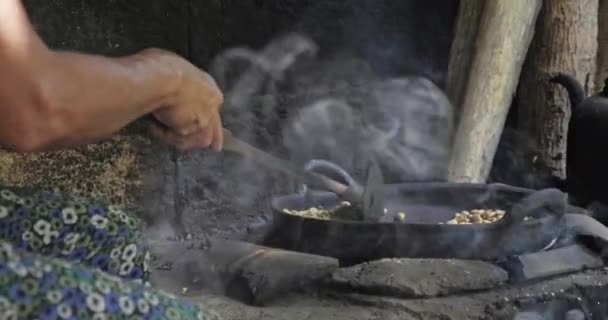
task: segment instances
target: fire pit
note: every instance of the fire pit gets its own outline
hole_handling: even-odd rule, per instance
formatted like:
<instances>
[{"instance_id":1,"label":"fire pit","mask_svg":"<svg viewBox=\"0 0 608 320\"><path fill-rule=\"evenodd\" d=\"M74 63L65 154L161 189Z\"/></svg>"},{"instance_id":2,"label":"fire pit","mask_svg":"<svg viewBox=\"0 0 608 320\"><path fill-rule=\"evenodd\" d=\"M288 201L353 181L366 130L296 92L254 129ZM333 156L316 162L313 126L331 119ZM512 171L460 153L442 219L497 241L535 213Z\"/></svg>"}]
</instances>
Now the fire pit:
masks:
<instances>
[{"instance_id":1,"label":"fire pit","mask_svg":"<svg viewBox=\"0 0 608 320\"><path fill-rule=\"evenodd\" d=\"M302 319L314 317L321 319L369 319L376 315L401 319L511 319L520 311L519 317L536 314L548 308L560 314L590 314L583 306L596 301L573 289L583 285L591 293L607 291L602 250L608 242L607 229L588 215L585 210L567 204L567 195L557 190L531 190L499 184L466 184L435 182L391 184L384 186L385 206L389 213L405 212L407 218L401 222L372 222L320 219L289 214L284 209L301 210L320 206L330 210L341 205L342 199L332 193L312 190L302 187L295 193L272 198L273 218L268 227L258 230L262 236L249 237L247 241L228 241L215 239L153 244L155 254L160 257L154 264L153 280L156 285L178 293L205 298L202 303L222 312L227 319ZM505 210L504 218L491 223L455 225L445 223L459 212L474 209ZM324 173L332 177L337 174L347 184L353 179L341 170ZM542 304L559 300L565 302L557 307ZM316 172L334 166L311 167ZM345 209L358 210L353 206Z\"/></svg>"}]
</instances>

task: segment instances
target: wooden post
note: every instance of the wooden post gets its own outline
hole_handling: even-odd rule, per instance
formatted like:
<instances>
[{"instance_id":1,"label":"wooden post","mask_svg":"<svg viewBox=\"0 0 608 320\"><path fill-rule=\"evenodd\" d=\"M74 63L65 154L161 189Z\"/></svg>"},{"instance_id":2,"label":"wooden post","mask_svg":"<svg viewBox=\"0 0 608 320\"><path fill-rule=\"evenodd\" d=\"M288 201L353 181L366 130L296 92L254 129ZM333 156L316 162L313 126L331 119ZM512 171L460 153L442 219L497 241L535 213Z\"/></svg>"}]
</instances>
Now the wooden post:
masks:
<instances>
[{"instance_id":1,"label":"wooden post","mask_svg":"<svg viewBox=\"0 0 608 320\"><path fill-rule=\"evenodd\" d=\"M453 147L449 170L449 180L459 182L484 182L488 176L505 120L516 88L523 63L534 32L534 26L541 6L542 0L511 0L507 1L487 1L483 12L476 44L476 50L469 77L460 120Z\"/></svg>"},{"instance_id":2,"label":"wooden post","mask_svg":"<svg viewBox=\"0 0 608 320\"><path fill-rule=\"evenodd\" d=\"M566 178L566 155L568 128L571 110L567 92L561 87L548 81L559 72L565 72L574 76L583 84L588 93L592 92L594 85L598 32L598 0L545 0L538 19L536 33L532 42L522 76L519 91L518 125L525 133L522 138L531 139L540 147L538 156L543 165L551 169L553 175L562 179Z\"/></svg>"},{"instance_id":3,"label":"wooden post","mask_svg":"<svg viewBox=\"0 0 608 320\"><path fill-rule=\"evenodd\" d=\"M597 69L595 80L595 92L603 89L604 85L604 81L608 76L608 0L599 0L598 19L598 36Z\"/></svg>"},{"instance_id":4,"label":"wooden post","mask_svg":"<svg viewBox=\"0 0 608 320\"><path fill-rule=\"evenodd\" d=\"M455 29L455 35L450 52L450 58L447 75L447 95L455 109L455 118L459 117L470 69L475 51L475 40L477 36L479 25L486 0L461 0L459 7L458 18ZM455 124L459 123L457 118Z\"/></svg>"}]
</instances>

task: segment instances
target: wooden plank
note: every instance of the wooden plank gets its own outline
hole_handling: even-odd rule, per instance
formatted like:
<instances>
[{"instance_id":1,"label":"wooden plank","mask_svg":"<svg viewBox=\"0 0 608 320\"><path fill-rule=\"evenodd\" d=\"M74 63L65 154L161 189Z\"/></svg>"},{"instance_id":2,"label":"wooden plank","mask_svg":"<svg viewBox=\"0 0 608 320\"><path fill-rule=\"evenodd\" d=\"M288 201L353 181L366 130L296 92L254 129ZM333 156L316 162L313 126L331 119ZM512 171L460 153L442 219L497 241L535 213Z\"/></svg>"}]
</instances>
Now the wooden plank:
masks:
<instances>
[{"instance_id":1,"label":"wooden plank","mask_svg":"<svg viewBox=\"0 0 608 320\"><path fill-rule=\"evenodd\" d=\"M449 180L457 182L485 182L489 173L498 143L517 84L523 63L534 32L534 26L541 6L542 0L511 0L509 1L488 1L485 6L476 43L477 51L474 56L463 105L461 119L456 135L449 167Z\"/></svg>"},{"instance_id":2,"label":"wooden plank","mask_svg":"<svg viewBox=\"0 0 608 320\"><path fill-rule=\"evenodd\" d=\"M519 92L518 124L523 133L523 138L532 140L539 148L537 155L542 164L550 169L553 176L566 179L566 157L567 139L571 108L567 93L563 88L548 81L560 71L573 75L586 89L589 94L594 86L595 62L597 54L598 20L598 0L545 0L539 16L536 32L522 74Z\"/></svg>"},{"instance_id":3,"label":"wooden plank","mask_svg":"<svg viewBox=\"0 0 608 320\"><path fill-rule=\"evenodd\" d=\"M447 75L447 95L455 109L455 116L459 117L470 69L475 51L475 42L484 6L486 2L485 0L461 0L459 7L457 23L455 29L455 36L450 51L450 57Z\"/></svg>"},{"instance_id":4,"label":"wooden plank","mask_svg":"<svg viewBox=\"0 0 608 320\"><path fill-rule=\"evenodd\" d=\"M597 64L596 62L597 68L595 79L595 91L601 90L604 86L604 82L608 77L608 0L600 0L597 18L598 18L598 31L597 37L598 41Z\"/></svg>"}]
</instances>

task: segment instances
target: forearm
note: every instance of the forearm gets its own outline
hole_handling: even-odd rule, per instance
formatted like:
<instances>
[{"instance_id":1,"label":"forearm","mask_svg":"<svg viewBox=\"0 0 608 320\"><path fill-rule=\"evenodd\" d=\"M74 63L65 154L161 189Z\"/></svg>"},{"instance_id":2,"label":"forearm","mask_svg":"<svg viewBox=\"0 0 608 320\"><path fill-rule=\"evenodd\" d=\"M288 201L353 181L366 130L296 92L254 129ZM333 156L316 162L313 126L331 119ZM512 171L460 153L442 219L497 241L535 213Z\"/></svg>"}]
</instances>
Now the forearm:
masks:
<instances>
[{"instance_id":1,"label":"forearm","mask_svg":"<svg viewBox=\"0 0 608 320\"><path fill-rule=\"evenodd\" d=\"M151 58L150 50L125 58L113 58L69 52L54 51L47 48L33 30L18 0L1 0L0 25L0 114L0 146L10 144L22 151L39 151L91 142L106 137L129 123L163 105L163 101L169 98L178 87L180 79L174 68L159 61L158 54Z\"/></svg>"},{"instance_id":2,"label":"forearm","mask_svg":"<svg viewBox=\"0 0 608 320\"><path fill-rule=\"evenodd\" d=\"M56 52L48 68L41 77L43 93L48 105L49 116L55 122L47 129L56 136L60 144L70 145L90 142L107 136L117 131L138 118L162 106L176 91L179 84L179 76L171 66L165 65L155 57L151 57L146 51L132 56L121 58L111 58L67 52Z\"/></svg>"},{"instance_id":3,"label":"forearm","mask_svg":"<svg viewBox=\"0 0 608 320\"><path fill-rule=\"evenodd\" d=\"M173 145L183 148L207 147L211 144L218 150L222 142L222 127L219 112L223 102L223 95L211 77L184 59L166 51L149 49L128 57L116 58L50 50L36 34L28 20L20 0L0 0L0 146L13 146L18 152L42 151L85 144L107 137L143 115L150 113L165 127L156 127L156 137Z\"/></svg>"},{"instance_id":4,"label":"forearm","mask_svg":"<svg viewBox=\"0 0 608 320\"><path fill-rule=\"evenodd\" d=\"M21 100L20 110L13 110L14 117L6 117L2 124L7 135L14 134L27 141L17 141L17 145L25 144L24 151L39 151L91 142L106 137L129 123L159 107L175 90L179 80L170 67L155 62L144 53L124 58L111 58L67 52L50 52L40 59L30 71L18 73L25 78L10 92L4 92L4 103L9 104L16 99Z\"/></svg>"}]
</instances>

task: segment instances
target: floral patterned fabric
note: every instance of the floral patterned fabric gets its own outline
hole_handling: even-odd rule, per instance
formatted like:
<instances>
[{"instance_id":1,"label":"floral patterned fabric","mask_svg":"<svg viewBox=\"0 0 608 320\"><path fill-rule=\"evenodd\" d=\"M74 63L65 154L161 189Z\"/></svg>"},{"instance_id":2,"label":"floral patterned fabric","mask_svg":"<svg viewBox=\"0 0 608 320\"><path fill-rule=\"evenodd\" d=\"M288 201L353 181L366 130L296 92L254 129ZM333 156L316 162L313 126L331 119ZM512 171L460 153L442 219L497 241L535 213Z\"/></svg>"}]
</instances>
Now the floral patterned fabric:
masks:
<instances>
[{"instance_id":1,"label":"floral patterned fabric","mask_svg":"<svg viewBox=\"0 0 608 320\"><path fill-rule=\"evenodd\" d=\"M32 193L14 189L0 188L0 320L5 319L219 319L216 315L206 312L192 303L147 287L149 253L139 230L140 221L116 207L90 203L44 192Z\"/></svg>"}]
</instances>

